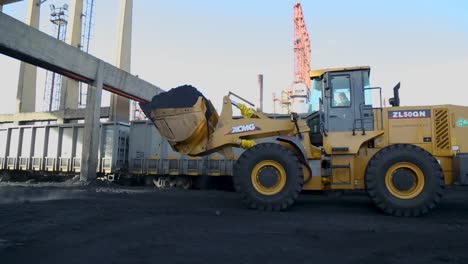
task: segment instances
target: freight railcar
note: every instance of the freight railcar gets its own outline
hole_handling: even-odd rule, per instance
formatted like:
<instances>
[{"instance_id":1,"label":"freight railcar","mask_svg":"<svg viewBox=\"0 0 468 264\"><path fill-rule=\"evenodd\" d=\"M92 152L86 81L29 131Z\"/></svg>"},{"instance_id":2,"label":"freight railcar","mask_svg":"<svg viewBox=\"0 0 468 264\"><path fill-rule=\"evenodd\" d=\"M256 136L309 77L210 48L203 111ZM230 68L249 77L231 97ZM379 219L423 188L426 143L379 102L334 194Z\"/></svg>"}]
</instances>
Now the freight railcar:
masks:
<instances>
[{"instance_id":1,"label":"freight railcar","mask_svg":"<svg viewBox=\"0 0 468 264\"><path fill-rule=\"evenodd\" d=\"M148 184L148 179L158 187L178 186L188 188L192 185L194 179L201 176L228 176L232 175L232 167L235 160L229 160L218 154L214 154L201 158L194 158L180 154L174 151L166 140L164 140L151 122L144 120L145 121L131 121L129 139L130 144L129 151L129 172L127 176L134 178L145 178ZM120 173L119 177L126 177Z\"/></svg>"},{"instance_id":2,"label":"freight railcar","mask_svg":"<svg viewBox=\"0 0 468 264\"><path fill-rule=\"evenodd\" d=\"M208 177L224 184L227 176L231 176L234 162L217 153L204 157L194 158L174 152L168 142L164 140L151 122L146 120L129 122L131 124L104 122L101 126L97 174L100 179L111 181L136 182L143 184L153 184L160 188L177 186L185 188L190 188L202 178ZM0 127L0 169L4 174L13 175L57 176L77 176L80 172L84 124L54 124L52 125L28 125ZM235 157L242 155L243 149L234 149Z\"/></svg>"},{"instance_id":3,"label":"freight railcar","mask_svg":"<svg viewBox=\"0 0 468 264\"><path fill-rule=\"evenodd\" d=\"M163 140L151 122L147 121L134 121L129 124L121 123L102 123L101 127L97 173L98 178L113 181L120 181L125 182L136 181L148 184L154 184L158 187L168 187L179 186L185 188L192 187L193 177L202 176L231 176L233 161L216 154L201 158L191 158L173 151L167 141ZM60 177L74 176L80 174L84 124L54 124L52 125L28 125L0 127L0 170L5 176L32 175L39 177L43 175Z\"/></svg>"},{"instance_id":4,"label":"freight railcar","mask_svg":"<svg viewBox=\"0 0 468 264\"><path fill-rule=\"evenodd\" d=\"M28 125L20 126L0 127L0 169L9 174L18 174L31 173L49 175L74 175L80 172L84 124L55 124L53 125ZM125 169L128 165L128 136L130 128L128 124L120 123L101 123L101 127L97 174L101 177L115 174Z\"/></svg>"}]
</instances>

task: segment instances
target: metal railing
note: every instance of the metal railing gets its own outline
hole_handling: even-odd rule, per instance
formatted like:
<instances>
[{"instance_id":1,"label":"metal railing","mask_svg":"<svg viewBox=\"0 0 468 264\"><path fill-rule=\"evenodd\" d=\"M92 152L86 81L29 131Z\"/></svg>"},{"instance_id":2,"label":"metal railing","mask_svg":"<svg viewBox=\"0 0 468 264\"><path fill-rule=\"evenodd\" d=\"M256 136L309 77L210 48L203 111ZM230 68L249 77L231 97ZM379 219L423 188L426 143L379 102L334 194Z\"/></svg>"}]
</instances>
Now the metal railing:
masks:
<instances>
[{"instance_id":1,"label":"metal railing","mask_svg":"<svg viewBox=\"0 0 468 264\"><path fill-rule=\"evenodd\" d=\"M365 135L365 123L375 123L374 116L374 110L380 110L380 130L383 130L384 125L383 124L383 116L382 95L382 88L380 87L370 87L368 88L363 88L365 94L366 91L377 90L379 91L379 105L378 107L370 106L370 107L364 103L361 103L359 108L360 114L360 118L355 119L353 123L353 135L355 135L355 131L358 130L362 131L363 135ZM364 110L371 110L372 114L368 117L364 116ZM357 126L358 122L360 125L360 127Z\"/></svg>"}]
</instances>

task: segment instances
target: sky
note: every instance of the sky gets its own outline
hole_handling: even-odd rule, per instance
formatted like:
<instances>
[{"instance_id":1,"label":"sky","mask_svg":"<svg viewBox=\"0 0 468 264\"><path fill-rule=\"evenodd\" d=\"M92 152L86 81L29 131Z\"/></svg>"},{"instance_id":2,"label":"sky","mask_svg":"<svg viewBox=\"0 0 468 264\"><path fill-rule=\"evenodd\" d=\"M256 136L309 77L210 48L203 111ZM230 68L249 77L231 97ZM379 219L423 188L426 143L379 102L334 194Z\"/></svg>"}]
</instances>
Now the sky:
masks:
<instances>
[{"instance_id":1,"label":"sky","mask_svg":"<svg viewBox=\"0 0 468 264\"><path fill-rule=\"evenodd\" d=\"M291 86L294 78L293 27L293 0L244 0L230 1L208 0L134 0L132 62L131 73L166 90L185 84L195 85L220 111L222 96L231 91L256 103L259 97L257 81L257 74L263 74L265 87L264 108L266 112L273 112L272 93L279 94L281 90ZM462 0L437 1L433 0L393 1L357 0L333 0L321 1L301 0L311 42L311 69L371 65L371 86L383 87L383 97L391 98L394 85L401 81L401 105L421 105L444 104L468 105L468 85L465 79L468 68L468 1ZM90 53L110 63L115 63L116 49L117 22L119 11L119 0L96 0L96 16ZM1 86L0 113L14 113L15 102L18 79L19 61L0 55ZM41 30L49 34L53 32L49 20L49 4L61 5L65 0L48 0L41 8ZM3 12L24 22L27 10L25 1L5 6ZM42 69L38 75L37 111L41 108L45 78ZM107 94L102 105L109 105Z\"/></svg>"}]
</instances>

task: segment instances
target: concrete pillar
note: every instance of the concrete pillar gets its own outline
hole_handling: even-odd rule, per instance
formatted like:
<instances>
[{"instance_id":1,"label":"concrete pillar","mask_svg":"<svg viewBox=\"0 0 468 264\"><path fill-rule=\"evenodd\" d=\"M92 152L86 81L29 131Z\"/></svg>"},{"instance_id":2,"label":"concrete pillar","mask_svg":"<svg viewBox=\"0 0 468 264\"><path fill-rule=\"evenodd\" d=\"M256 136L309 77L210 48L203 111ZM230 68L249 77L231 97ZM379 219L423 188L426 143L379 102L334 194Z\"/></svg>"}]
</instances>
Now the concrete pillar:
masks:
<instances>
[{"instance_id":1,"label":"concrete pillar","mask_svg":"<svg viewBox=\"0 0 468 264\"><path fill-rule=\"evenodd\" d=\"M83 17L83 0L70 0L69 11L69 17L67 27L66 43L70 45L79 49L81 48L82 19ZM61 94L60 103L60 110L69 109L78 109L79 93L79 83L75 80L63 77Z\"/></svg>"},{"instance_id":2,"label":"concrete pillar","mask_svg":"<svg viewBox=\"0 0 468 264\"><path fill-rule=\"evenodd\" d=\"M132 27L132 18L133 0L121 0L121 11L118 32L118 38L117 55L116 66L130 73L131 63L131 49ZM110 117L110 121L119 121L128 122L129 118L129 114L130 106L129 100L115 94L111 94L111 101L110 105L111 109Z\"/></svg>"},{"instance_id":3,"label":"concrete pillar","mask_svg":"<svg viewBox=\"0 0 468 264\"><path fill-rule=\"evenodd\" d=\"M0 12L4 11L3 10L3 5L0 4Z\"/></svg>"},{"instance_id":4,"label":"concrete pillar","mask_svg":"<svg viewBox=\"0 0 468 264\"><path fill-rule=\"evenodd\" d=\"M87 104L85 116L84 135L81 163L80 176L80 180L83 181L90 182L95 180L98 162L98 156L100 136L100 108L102 95L103 81L103 65L101 61L98 67L98 71L93 85L88 88L86 103Z\"/></svg>"},{"instance_id":5,"label":"concrete pillar","mask_svg":"<svg viewBox=\"0 0 468 264\"><path fill-rule=\"evenodd\" d=\"M16 113L29 112L35 112L36 94L36 86L37 68L31 65L21 61L20 67L19 80L18 85L17 96ZM32 27L37 29L39 28L40 12L40 0L28 0L28 12L27 17L25 23Z\"/></svg>"}]
</instances>

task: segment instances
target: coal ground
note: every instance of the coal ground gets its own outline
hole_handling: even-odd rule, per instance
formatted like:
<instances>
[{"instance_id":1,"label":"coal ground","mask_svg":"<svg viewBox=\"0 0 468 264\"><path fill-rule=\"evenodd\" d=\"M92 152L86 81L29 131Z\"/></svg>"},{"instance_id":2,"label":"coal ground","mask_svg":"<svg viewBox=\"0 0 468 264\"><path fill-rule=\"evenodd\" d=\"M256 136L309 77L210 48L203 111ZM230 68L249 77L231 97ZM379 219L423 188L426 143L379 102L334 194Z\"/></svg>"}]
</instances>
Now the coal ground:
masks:
<instances>
[{"instance_id":1,"label":"coal ground","mask_svg":"<svg viewBox=\"0 0 468 264\"><path fill-rule=\"evenodd\" d=\"M236 193L223 191L177 190L158 190L148 187L123 187L111 185L100 185L92 186L53 184L18 184L0 183L0 264L15 263L413 263L468 263L468 189L460 187L448 190L440 206L428 216L414 218L401 218L384 215L374 207L364 193L346 193L341 195L317 193L302 194L293 208L286 212L260 212L247 209L242 206Z\"/></svg>"}]
</instances>

